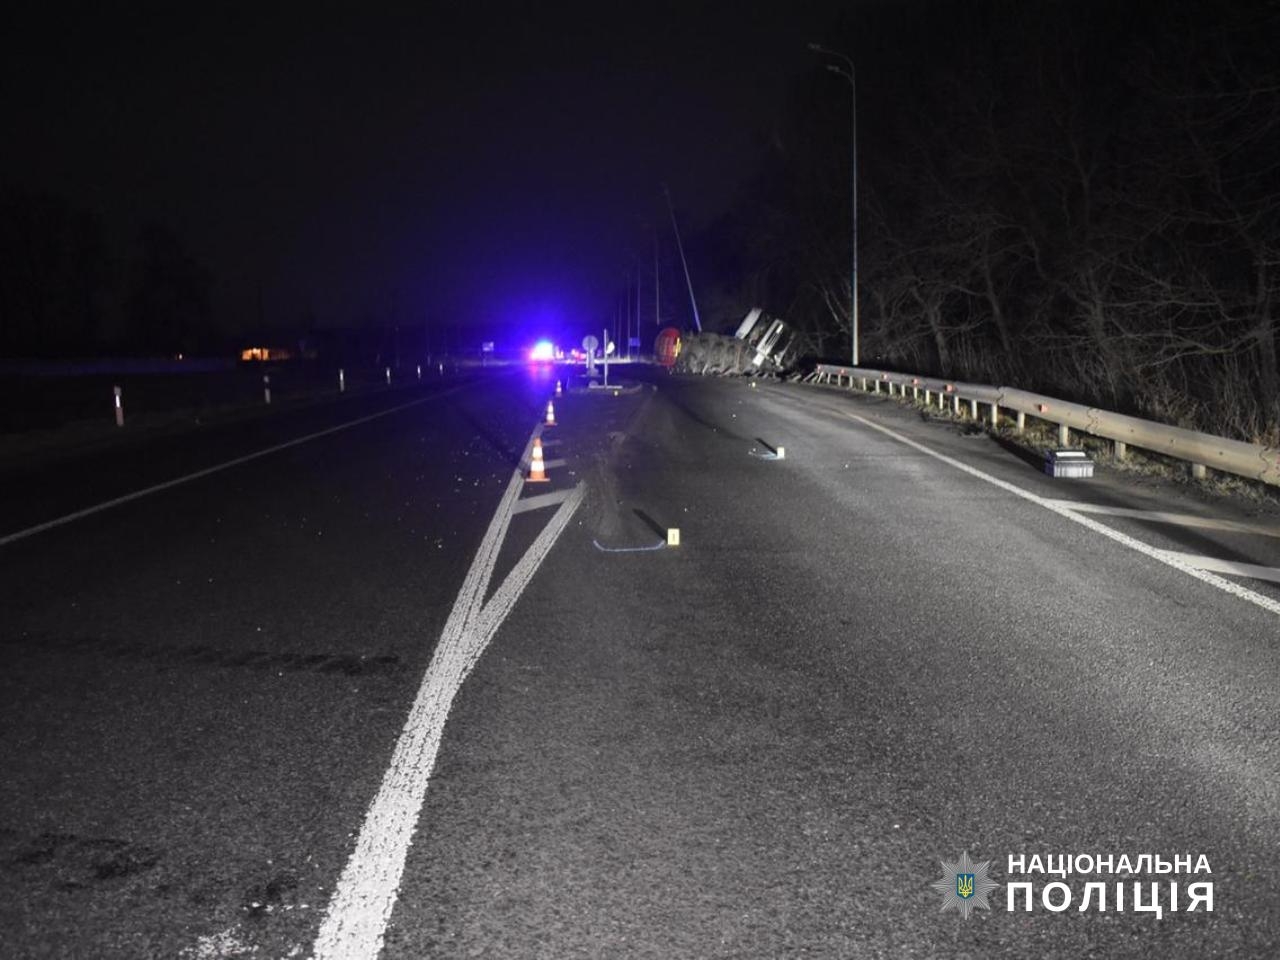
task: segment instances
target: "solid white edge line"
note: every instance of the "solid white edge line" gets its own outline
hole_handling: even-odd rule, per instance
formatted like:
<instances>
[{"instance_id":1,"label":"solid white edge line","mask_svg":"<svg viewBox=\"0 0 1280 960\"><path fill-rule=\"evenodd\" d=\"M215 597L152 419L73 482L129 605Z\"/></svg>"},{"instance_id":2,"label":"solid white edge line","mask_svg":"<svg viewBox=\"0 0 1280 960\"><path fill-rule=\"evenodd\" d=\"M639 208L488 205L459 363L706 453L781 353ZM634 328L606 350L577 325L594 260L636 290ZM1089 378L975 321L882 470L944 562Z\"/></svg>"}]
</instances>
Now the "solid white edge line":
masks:
<instances>
[{"instance_id":1,"label":"solid white edge line","mask_svg":"<svg viewBox=\"0 0 1280 960\"><path fill-rule=\"evenodd\" d=\"M1047 499L934 450L891 429L853 413L843 412L843 415L951 466L1024 499L1168 566L1279 616L1280 602L1243 586L1196 567L1176 554L1158 549L1070 509L1058 501Z\"/></svg>"},{"instance_id":2,"label":"solid white edge line","mask_svg":"<svg viewBox=\"0 0 1280 960\"><path fill-rule=\"evenodd\" d=\"M469 673L570 520L584 496L583 484L576 486L486 605L482 602L523 482L521 471L515 471L459 592L408 716L379 789L367 811L356 844L333 893L313 949L313 960L374 960L380 954L448 716L454 698ZM526 459L540 430L534 430L525 449Z\"/></svg>"},{"instance_id":3,"label":"solid white edge line","mask_svg":"<svg viewBox=\"0 0 1280 960\"><path fill-rule=\"evenodd\" d=\"M281 451L421 404L453 393L468 385L462 384L441 392L346 422L246 455L166 481L10 534L0 536L0 547L8 544L153 494Z\"/></svg>"}]
</instances>

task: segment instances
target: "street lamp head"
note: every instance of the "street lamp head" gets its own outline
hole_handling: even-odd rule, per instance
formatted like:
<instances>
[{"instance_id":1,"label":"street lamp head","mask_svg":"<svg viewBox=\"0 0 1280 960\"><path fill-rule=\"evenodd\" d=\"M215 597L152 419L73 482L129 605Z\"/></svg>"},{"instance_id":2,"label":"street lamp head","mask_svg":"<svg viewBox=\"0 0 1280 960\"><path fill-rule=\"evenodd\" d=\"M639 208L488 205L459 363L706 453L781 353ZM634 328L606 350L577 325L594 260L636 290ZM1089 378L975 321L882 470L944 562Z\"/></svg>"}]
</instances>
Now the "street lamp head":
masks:
<instances>
[{"instance_id":1,"label":"street lamp head","mask_svg":"<svg viewBox=\"0 0 1280 960\"><path fill-rule=\"evenodd\" d=\"M809 50L817 52L823 52L823 47L819 44L815 42L811 42L807 44Z\"/></svg>"},{"instance_id":2,"label":"street lamp head","mask_svg":"<svg viewBox=\"0 0 1280 960\"><path fill-rule=\"evenodd\" d=\"M834 64L827 64L826 69L831 72L844 76L846 72L838 66Z\"/></svg>"}]
</instances>

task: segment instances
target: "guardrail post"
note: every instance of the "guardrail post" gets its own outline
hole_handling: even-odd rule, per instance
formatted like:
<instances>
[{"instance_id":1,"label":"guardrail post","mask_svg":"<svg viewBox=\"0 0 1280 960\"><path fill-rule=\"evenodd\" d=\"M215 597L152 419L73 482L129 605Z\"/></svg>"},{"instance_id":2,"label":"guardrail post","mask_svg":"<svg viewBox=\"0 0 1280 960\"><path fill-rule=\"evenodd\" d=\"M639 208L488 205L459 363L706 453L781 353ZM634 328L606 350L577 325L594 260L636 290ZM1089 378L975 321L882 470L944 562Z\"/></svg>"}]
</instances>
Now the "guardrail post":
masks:
<instances>
[{"instance_id":1,"label":"guardrail post","mask_svg":"<svg viewBox=\"0 0 1280 960\"><path fill-rule=\"evenodd\" d=\"M932 406L932 393L930 389L926 388L925 391L925 406Z\"/></svg>"},{"instance_id":2,"label":"guardrail post","mask_svg":"<svg viewBox=\"0 0 1280 960\"><path fill-rule=\"evenodd\" d=\"M868 388L867 385L867 379L863 376L860 381L861 385L861 391L866 392Z\"/></svg>"},{"instance_id":3,"label":"guardrail post","mask_svg":"<svg viewBox=\"0 0 1280 960\"><path fill-rule=\"evenodd\" d=\"M876 380L874 383L874 393L878 395L881 391L880 390L880 381Z\"/></svg>"},{"instance_id":4,"label":"guardrail post","mask_svg":"<svg viewBox=\"0 0 1280 960\"><path fill-rule=\"evenodd\" d=\"M1022 434L1025 429L1025 413L1019 410L1016 415L1016 429L1018 434Z\"/></svg>"},{"instance_id":5,"label":"guardrail post","mask_svg":"<svg viewBox=\"0 0 1280 960\"><path fill-rule=\"evenodd\" d=\"M122 388L119 386L113 386L114 404L114 412L116 425L123 428L124 422L124 416L122 402Z\"/></svg>"},{"instance_id":6,"label":"guardrail post","mask_svg":"<svg viewBox=\"0 0 1280 960\"><path fill-rule=\"evenodd\" d=\"M958 394L953 396L953 409L954 415L959 416L961 415L961 399Z\"/></svg>"},{"instance_id":7,"label":"guardrail post","mask_svg":"<svg viewBox=\"0 0 1280 960\"><path fill-rule=\"evenodd\" d=\"M1070 431L1068 425L1064 424L1060 424L1058 429L1059 435L1059 445L1063 447L1068 447L1070 444Z\"/></svg>"},{"instance_id":8,"label":"guardrail post","mask_svg":"<svg viewBox=\"0 0 1280 960\"><path fill-rule=\"evenodd\" d=\"M978 401L974 399L970 399L970 415L972 419L976 420L980 417L978 405Z\"/></svg>"},{"instance_id":9,"label":"guardrail post","mask_svg":"<svg viewBox=\"0 0 1280 960\"><path fill-rule=\"evenodd\" d=\"M912 397L913 401L918 401L919 397L919 390L917 386L913 385L912 388Z\"/></svg>"},{"instance_id":10,"label":"guardrail post","mask_svg":"<svg viewBox=\"0 0 1280 960\"><path fill-rule=\"evenodd\" d=\"M1127 444L1122 441L1114 441L1114 455L1117 460L1123 460L1127 458Z\"/></svg>"},{"instance_id":11,"label":"guardrail post","mask_svg":"<svg viewBox=\"0 0 1280 960\"><path fill-rule=\"evenodd\" d=\"M998 404L991 403L990 422L992 429L998 429L999 425L999 411Z\"/></svg>"},{"instance_id":12,"label":"guardrail post","mask_svg":"<svg viewBox=\"0 0 1280 960\"><path fill-rule=\"evenodd\" d=\"M1191 463L1191 475L1194 479L1201 480L1207 479L1208 475L1208 469L1204 464L1196 463Z\"/></svg>"},{"instance_id":13,"label":"guardrail post","mask_svg":"<svg viewBox=\"0 0 1280 960\"><path fill-rule=\"evenodd\" d=\"M391 369L388 365L385 369L385 376L386 384L389 385L391 384Z\"/></svg>"}]
</instances>

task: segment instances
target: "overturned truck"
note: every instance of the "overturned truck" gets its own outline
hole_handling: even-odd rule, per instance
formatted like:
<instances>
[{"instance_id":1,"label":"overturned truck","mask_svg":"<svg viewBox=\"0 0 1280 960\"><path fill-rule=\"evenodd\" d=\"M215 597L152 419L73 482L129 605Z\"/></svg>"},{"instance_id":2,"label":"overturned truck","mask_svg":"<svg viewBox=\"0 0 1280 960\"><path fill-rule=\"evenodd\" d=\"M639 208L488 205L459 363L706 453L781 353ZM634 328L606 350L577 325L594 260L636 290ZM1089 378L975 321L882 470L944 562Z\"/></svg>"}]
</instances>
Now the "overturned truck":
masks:
<instances>
[{"instance_id":1,"label":"overturned truck","mask_svg":"<svg viewBox=\"0 0 1280 960\"><path fill-rule=\"evenodd\" d=\"M700 374L741 375L754 376L779 374L795 361L797 339L794 332L782 320L768 316L761 308L753 308L742 321L733 335L701 333L684 337L677 365L677 369Z\"/></svg>"}]
</instances>

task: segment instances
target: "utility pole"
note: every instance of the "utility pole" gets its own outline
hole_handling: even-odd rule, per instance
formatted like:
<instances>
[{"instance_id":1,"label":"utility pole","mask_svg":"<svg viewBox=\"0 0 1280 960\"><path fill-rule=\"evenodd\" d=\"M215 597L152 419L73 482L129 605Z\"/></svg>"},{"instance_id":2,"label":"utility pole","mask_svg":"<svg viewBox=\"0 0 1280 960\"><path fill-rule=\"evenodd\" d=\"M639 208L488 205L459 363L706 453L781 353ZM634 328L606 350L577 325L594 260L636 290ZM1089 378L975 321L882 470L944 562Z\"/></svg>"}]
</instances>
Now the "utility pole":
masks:
<instances>
[{"instance_id":1,"label":"utility pole","mask_svg":"<svg viewBox=\"0 0 1280 960\"><path fill-rule=\"evenodd\" d=\"M655 337L661 328L660 311L659 251L658 244L657 233L655 228L654 235L654 278L655 298L654 307L655 329Z\"/></svg>"},{"instance_id":2,"label":"utility pole","mask_svg":"<svg viewBox=\"0 0 1280 960\"><path fill-rule=\"evenodd\" d=\"M846 79L851 88L851 277L850 282L851 304L850 308L852 363L855 367L859 364L858 231L858 214L857 195L858 181L857 158L857 99L855 66L851 58L846 55L811 42L808 49L843 60L848 69L828 63L825 69Z\"/></svg>"},{"instance_id":3,"label":"utility pole","mask_svg":"<svg viewBox=\"0 0 1280 960\"><path fill-rule=\"evenodd\" d=\"M694 324L696 332L701 333L700 319L687 264L669 190L664 183L664 193L666 197L673 228L690 298Z\"/></svg>"}]
</instances>

